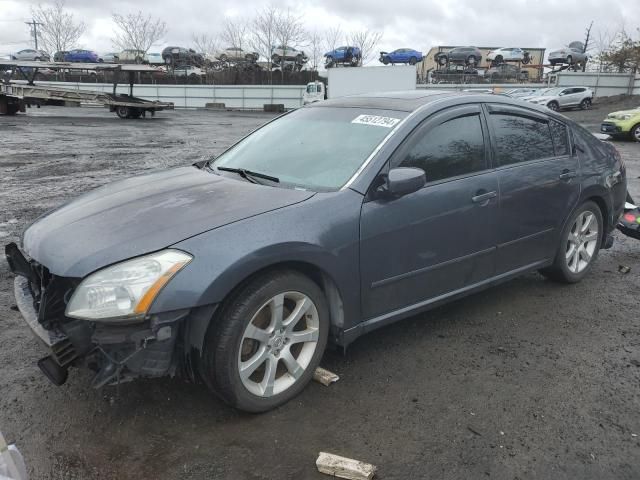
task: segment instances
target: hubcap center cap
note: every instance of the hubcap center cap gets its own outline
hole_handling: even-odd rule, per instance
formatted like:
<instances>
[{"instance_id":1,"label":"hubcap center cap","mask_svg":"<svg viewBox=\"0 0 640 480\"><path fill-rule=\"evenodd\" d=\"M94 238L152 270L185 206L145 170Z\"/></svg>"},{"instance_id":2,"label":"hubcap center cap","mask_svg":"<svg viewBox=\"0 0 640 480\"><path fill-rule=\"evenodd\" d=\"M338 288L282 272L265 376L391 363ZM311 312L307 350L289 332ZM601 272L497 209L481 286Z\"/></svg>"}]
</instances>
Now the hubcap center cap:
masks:
<instances>
[{"instance_id":1,"label":"hubcap center cap","mask_svg":"<svg viewBox=\"0 0 640 480\"><path fill-rule=\"evenodd\" d=\"M270 343L271 344L270 346L274 349L280 349L283 347L284 343L284 335L279 334L275 336L274 336Z\"/></svg>"}]
</instances>

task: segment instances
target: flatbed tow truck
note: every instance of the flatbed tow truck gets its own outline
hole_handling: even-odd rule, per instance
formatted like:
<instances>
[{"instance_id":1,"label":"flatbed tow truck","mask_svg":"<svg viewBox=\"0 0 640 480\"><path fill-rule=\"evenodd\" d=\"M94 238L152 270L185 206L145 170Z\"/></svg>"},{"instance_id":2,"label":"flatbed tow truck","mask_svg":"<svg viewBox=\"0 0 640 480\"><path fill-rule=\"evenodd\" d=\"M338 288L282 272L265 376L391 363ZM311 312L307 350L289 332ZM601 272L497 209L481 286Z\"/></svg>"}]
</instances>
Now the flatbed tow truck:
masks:
<instances>
[{"instance_id":1,"label":"flatbed tow truck","mask_svg":"<svg viewBox=\"0 0 640 480\"><path fill-rule=\"evenodd\" d=\"M23 77L23 81L3 80L0 84L0 114L13 115L20 111L24 113L26 105L53 105L82 104L101 105L116 113L121 118L138 118L149 113L153 116L157 110L174 109L174 104L170 102L150 101L132 96L136 72L155 72L157 68L146 65L91 63L53 62L0 60L0 72L10 69L15 69ZM96 91L80 90L49 85L37 85L33 82L40 69L47 69L60 71L79 70L87 70L96 72L113 72L113 93ZM117 94L117 87L122 73L128 74L129 94Z\"/></svg>"}]
</instances>

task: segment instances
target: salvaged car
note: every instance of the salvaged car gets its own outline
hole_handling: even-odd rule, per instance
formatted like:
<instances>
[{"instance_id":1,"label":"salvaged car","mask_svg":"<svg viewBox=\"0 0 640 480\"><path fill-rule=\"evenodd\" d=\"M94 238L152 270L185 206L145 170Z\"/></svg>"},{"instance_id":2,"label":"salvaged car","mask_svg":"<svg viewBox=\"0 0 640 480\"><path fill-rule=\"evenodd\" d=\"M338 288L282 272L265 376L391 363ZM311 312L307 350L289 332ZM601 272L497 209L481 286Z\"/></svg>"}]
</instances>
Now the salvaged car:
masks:
<instances>
[{"instance_id":1,"label":"salvaged car","mask_svg":"<svg viewBox=\"0 0 640 480\"><path fill-rule=\"evenodd\" d=\"M196 52L195 50L176 46L170 46L163 49L161 54L165 64L175 66L186 66L191 65L200 67L206 62L203 55Z\"/></svg>"},{"instance_id":2,"label":"salvaged car","mask_svg":"<svg viewBox=\"0 0 640 480\"><path fill-rule=\"evenodd\" d=\"M588 56L581 49L568 47L557 50L550 52L548 58L549 62L553 67L557 64L564 64L573 65L577 64L584 65L588 60Z\"/></svg>"},{"instance_id":3,"label":"salvaged car","mask_svg":"<svg viewBox=\"0 0 640 480\"><path fill-rule=\"evenodd\" d=\"M608 134L615 138L622 138L626 137L640 143L640 106L636 108L628 110L609 113L606 118L602 123L600 128L601 132Z\"/></svg>"},{"instance_id":4,"label":"salvaged car","mask_svg":"<svg viewBox=\"0 0 640 480\"><path fill-rule=\"evenodd\" d=\"M456 47L447 52L438 52L435 56L435 60L440 66L444 66L448 63L455 63L475 66L480 64L482 57L482 51L476 47L469 46L467 47Z\"/></svg>"},{"instance_id":5,"label":"salvaged car","mask_svg":"<svg viewBox=\"0 0 640 480\"><path fill-rule=\"evenodd\" d=\"M274 64L279 64L283 61L293 61L297 64L302 64L307 62L308 58L304 51L297 49L291 46L280 45L272 48L272 54L271 59Z\"/></svg>"},{"instance_id":6,"label":"salvaged car","mask_svg":"<svg viewBox=\"0 0 640 480\"><path fill-rule=\"evenodd\" d=\"M379 61L385 65L399 63L403 63L413 65L423 60L423 56L422 52L409 48L402 48L389 52L380 52Z\"/></svg>"},{"instance_id":7,"label":"salvaged car","mask_svg":"<svg viewBox=\"0 0 640 480\"><path fill-rule=\"evenodd\" d=\"M246 51L241 48L237 47L228 47L216 53L215 56L216 59L222 62L228 62L226 61L236 62L240 61L255 62L259 59L259 53Z\"/></svg>"},{"instance_id":8,"label":"salvaged car","mask_svg":"<svg viewBox=\"0 0 640 480\"><path fill-rule=\"evenodd\" d=\"M20 245L6 245L6 258L15 277L15 302L27 323L49 350L38 365L56 385L65 382L70 366L92 369L94 387L135 379L177 374L203 382L233 407L252 412L267 411L295 397L311 379L328 343L344 347L367 332L537 269L548 278L573 284L588 275L601 248L608 248L625 204L626 168L614 146L600 141L578 124L545 108L498 95L436 91L412 91L348 97L309 104L267 123L210 161L117 181L85 194L40 217L25 230Z\"/></svg>"},{"instance_id":9,"label":"salvaged car","mask_svg":"<svg viewBox=\"0 0 640 480\"><path fill-rule=\"evenodd\" d=\"M523 64L528 64L531 62L531 58L530 53L520 48L514 47L504 47L492 51L488 53L486 59L497 64L504 62L515 61L520 62Z\"/></svg>"},{"instance_id":10,"label":"salvaged car","mask_svg":"<svg viewBox=\"0 0 640 480\"><path fill-rule=\"evenodd\" d=\"M351 46L340 46L324 54L325 62L326 67L330 68L336 64L346 64L355 66L359 65L362 59L360 47Z\"/></svg>"}]
</instances>

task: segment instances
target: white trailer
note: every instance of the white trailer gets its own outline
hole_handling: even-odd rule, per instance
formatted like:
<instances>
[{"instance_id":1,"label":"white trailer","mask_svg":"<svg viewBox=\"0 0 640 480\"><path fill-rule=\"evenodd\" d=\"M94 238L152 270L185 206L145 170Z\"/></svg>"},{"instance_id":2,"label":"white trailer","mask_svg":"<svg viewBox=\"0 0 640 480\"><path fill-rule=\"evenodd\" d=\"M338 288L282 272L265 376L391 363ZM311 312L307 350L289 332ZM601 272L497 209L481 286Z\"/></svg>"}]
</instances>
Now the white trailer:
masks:
<instances>
[{"instance_id":1,"label":"white trailer","mask_svg":"<svg viewBox=\"0 0 640 480\"><path fill-rule=\"evenodd\" d=\"M359 94L407 90L415 90L417 74L415 66L378 66L376 67L338 68L328 69L328 82L327 93L329 99Z\"/></svg>"}]
</instances>

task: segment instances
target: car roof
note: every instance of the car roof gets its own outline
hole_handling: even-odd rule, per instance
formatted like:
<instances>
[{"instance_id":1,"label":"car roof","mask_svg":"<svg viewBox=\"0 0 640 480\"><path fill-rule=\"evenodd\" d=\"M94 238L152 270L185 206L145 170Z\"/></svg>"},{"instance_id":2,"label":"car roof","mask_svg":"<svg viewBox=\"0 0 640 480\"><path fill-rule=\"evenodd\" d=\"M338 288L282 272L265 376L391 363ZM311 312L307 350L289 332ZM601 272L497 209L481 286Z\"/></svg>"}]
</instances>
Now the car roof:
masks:
<instances>
[{"instance_id":1,"label":"car roof","mask_svg":"<svg viewBox=\"0 0 640 480\"><path fill-rule=\"evenodd\" d=\"M327 100L323 102L317 102L307 105L306 108L340 107L353 108L366 108L392 110L411 112L426 104L438 99L463 95L467 93L438 90L409 90L405 91L384 92L356 95Z\"/></svg>"}]
</instances>

